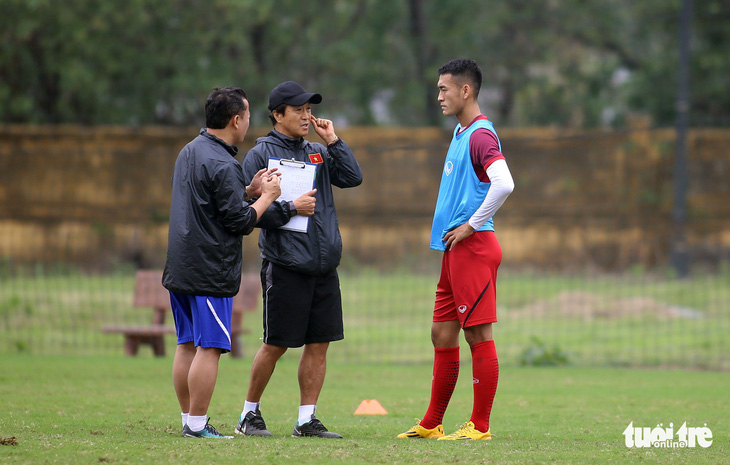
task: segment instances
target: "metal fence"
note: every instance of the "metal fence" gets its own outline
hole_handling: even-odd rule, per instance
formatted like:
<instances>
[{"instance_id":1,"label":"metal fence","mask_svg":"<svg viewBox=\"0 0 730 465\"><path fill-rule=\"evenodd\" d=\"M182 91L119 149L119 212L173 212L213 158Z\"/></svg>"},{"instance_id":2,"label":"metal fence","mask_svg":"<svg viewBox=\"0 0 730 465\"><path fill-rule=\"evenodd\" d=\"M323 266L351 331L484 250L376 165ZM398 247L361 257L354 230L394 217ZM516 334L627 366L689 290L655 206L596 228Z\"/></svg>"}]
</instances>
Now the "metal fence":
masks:
<instances>
[{"instance_id":1,"label":"metal fence","mask_svg":"<svg viewBox=\"0 0 730 465\"><path fill-rule=\"evenodd\" d=\"M696 274L687 279L677 280L668 273L649 273L639 269L619 274L562 274L510 270L506 265L501 269L498 284L498 321L494 330L502 364L542 365L558 364L680 367L719 370L730 369L730 344L727 335L730 330L730 269L726 268L715 273ZM151 325L153 309L133 307L134 270L125 267L103 274L87 274L71 269L48 270L39 267L3 277L0 288L0 353L60 354L123 353L122 334L106 334L100 329L108 325ZM331 359L358 362L422 362L432 359L429 331L437 273L435 267L419 271L395 270L383 271L350 263L341 268L346 339L331 346ZM255 312L245 313L244 326L247 332L241 336L244 355L251 356L259 346L262 329L260 304ZM174 348L174 334L164 337L169 354ZM141 347L139 356L152 356L151 348ZM465 345L462 354L469 354Z\"/></svg>"}]
</instances>

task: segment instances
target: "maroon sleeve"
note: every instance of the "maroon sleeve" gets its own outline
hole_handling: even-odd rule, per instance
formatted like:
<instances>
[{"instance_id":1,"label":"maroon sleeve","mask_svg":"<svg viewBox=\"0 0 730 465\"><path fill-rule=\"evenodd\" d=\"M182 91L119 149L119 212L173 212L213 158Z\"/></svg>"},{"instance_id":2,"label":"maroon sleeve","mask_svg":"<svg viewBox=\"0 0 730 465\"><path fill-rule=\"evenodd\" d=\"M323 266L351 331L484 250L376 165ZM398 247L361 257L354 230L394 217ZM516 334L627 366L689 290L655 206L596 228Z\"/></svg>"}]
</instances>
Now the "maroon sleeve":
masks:
<instances>
[{"instance_id":1,"label":"maroon sleeve","mask_svg":"<svg viewBox=\"0 0 730 465\"><path fill-rule=\"evenodd\" d=\"M478 129L471 135L470 142L470 152L473 166L478 177L483 182L490 182L486 172L487 169L494 161L505 158L499 149L499 143L497 138L492 132L487 129Z\"/></svg>"}]
</instances>

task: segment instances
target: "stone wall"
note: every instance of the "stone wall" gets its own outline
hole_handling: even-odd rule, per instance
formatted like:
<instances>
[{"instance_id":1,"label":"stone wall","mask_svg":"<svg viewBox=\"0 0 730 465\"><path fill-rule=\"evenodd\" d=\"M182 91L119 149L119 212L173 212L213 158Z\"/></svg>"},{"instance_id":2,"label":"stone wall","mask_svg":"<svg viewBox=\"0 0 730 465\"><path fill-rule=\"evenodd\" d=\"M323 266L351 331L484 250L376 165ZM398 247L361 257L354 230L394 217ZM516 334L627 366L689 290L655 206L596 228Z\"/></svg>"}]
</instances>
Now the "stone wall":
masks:
<instances>
[{"instance_id":1,"label":"stone wall","mask_svg":"<svg viewBox=\"0 0 730 465\"><path fill-rule=\"evenodd\" d=\"M53 126L0 126L0 263L72 263L95 269L130 261L142 266L161 266L165 256L171 173L178 151L198 133L198 128L149 128ZM620 269L637 264L651 267L666 264L673 230L671 218L675 143L673 130L634 129L620 132L585 131L577 132L540 128L498 130L517 188L494 219L507 265L560 269ZM451 133L433 128L348 128L337 132L353 149L365 173L362 187L335 191L347 262L397 266L434 258L428 248L430 226L443 160ZM696 129L689 136L688 244L694 261L715 264L730 258L730 158L725 147L730 146L730 130ZM258 253L254 236L244 240L246 262L256 264ZM266 129L252 129L240 149L242 155Z\"/></svg>"}]
</instances>

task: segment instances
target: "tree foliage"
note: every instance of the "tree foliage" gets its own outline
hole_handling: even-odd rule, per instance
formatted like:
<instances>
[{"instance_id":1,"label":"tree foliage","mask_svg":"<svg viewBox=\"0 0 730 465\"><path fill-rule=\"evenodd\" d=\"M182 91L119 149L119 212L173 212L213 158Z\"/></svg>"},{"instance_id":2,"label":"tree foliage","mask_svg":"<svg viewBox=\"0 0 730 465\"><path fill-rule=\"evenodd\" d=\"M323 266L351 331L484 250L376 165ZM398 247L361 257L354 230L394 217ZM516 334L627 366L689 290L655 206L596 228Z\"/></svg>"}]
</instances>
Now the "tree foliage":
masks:
<instances>
[{"instance_id":1,"label":"tree foliage","mask_svg":"<svg viewBox=\"0 0 730 465\"><path fill-rule=\"evenodd\" d=\"M471 57L481 64L485 79L480 98L483 110L501 125L558 125L578 127L621 126L630 114L648 115L657 126L674 124L680 1L652 0L569 0L485 2L474 0L322 0L314 3L289 0L126 0L120 3L101 0L0 0L4 14L0 20L0 121L14 123L149 124L201 124L203 98L214 86L239 85L248 92L254 111L254 124L264 124L269 90L280 81L292 79L325 96L321 112L343 124L441 125L435 87L438 67L450 58ZM691 83L691 121L706 125L726 125L730 117L730 94L724 90L730 68L727 52L730 41L730 0L694 1Z\"/></svg>"}]
</instances>

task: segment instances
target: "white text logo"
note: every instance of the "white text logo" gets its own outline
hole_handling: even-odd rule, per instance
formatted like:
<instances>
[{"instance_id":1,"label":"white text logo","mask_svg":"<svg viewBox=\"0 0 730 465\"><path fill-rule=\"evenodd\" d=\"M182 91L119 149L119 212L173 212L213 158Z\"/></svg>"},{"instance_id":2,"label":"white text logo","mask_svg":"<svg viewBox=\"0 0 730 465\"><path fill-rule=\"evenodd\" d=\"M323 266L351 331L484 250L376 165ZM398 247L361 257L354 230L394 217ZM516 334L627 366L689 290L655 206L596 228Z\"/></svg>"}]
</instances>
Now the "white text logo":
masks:
<instances>
[{"instance_id":1,"label":"white text logo","mask_svg":"<svg viewBox=\"0 0 730 465\"><path fill-rule=\"evenodd\" d=\"M702 427L687 427L685 421L680 428L675 433L673 429L673 423L670 423L668 428L663 428L663 424L658 425L654 428L646 427L633 427L633 420L623 432L625 439L626 447L633 447L640 448L649 447L672 448L683 448L688 447L692 448L698 445L704 448L711 446L712 442L712 433L706 424Z\"/></svg>"}]
</instances>

